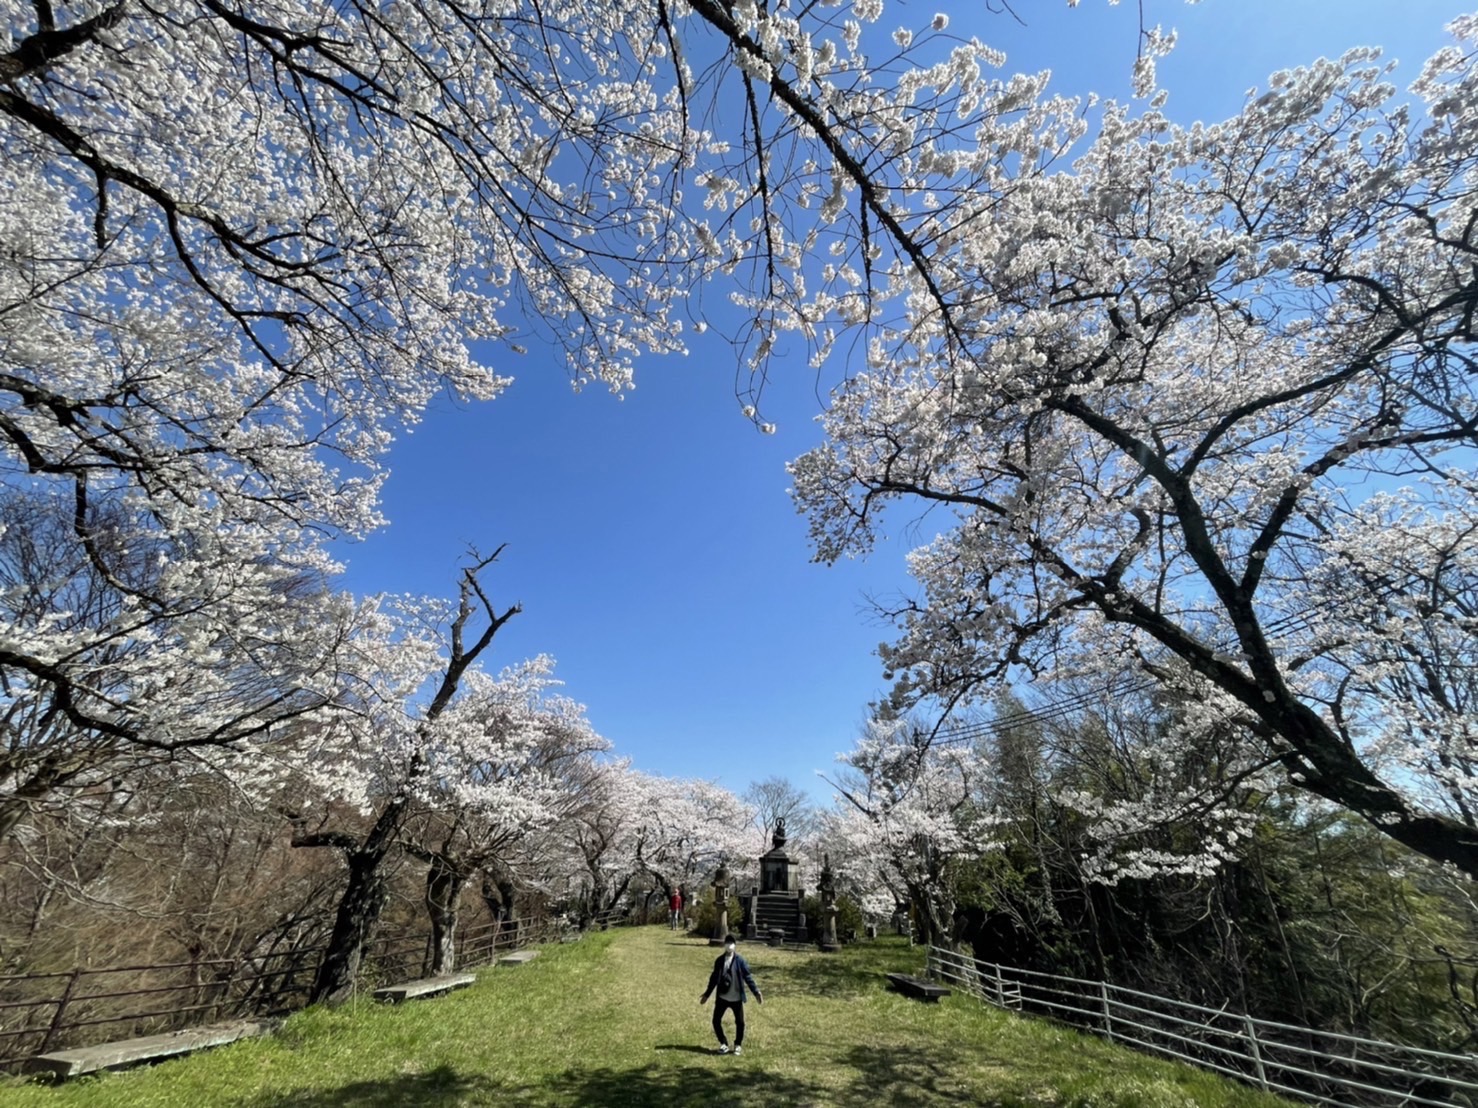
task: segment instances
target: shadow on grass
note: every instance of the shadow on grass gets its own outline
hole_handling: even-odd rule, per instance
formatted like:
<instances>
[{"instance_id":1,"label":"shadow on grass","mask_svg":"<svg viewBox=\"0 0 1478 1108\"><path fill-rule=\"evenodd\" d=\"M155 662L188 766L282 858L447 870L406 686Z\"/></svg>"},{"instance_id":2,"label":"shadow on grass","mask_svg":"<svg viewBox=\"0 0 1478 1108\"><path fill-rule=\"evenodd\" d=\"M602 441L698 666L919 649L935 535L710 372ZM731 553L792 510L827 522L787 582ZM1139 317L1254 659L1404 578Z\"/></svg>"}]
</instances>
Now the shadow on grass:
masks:
<instances>
[{"instance_id":1,"label":"shadow on grass","mask_svg":"<svg viewBox=\"0 0 1478 1108\"><path fill-rule=\"evenodd\" d=\"M880 990L884 983L883 972L917 972L918 967L908 965L907 957L891 951L865 958L819 955L802 961L782 962L766 966L763 970L761 984L766 991L773 989L776 995L806 995L830 998L850 999Z\"/></svg>"},{"instance_id":2,"label":"shadow on grass","mask_svg":"<svg viewBox=\"0 0 1478 1108\"><path fill-rule=\"evenodd\" d=\"M499 1097L499 1089L483 1075L462 1073L449 1066L442 1066L430 1071L391 1079L359 1082L320 1092L290 1091L268 1094L235 1102L239 1108L396 1108L410 1105L436 1107L477 1103L494 1103Z\"/></svg>"},{"instance_id":3,"label":"shadow on grass","mask_svg":"<svg viewBox=\"0 0 1478 1108\"><path fill-rule=\"evenodd\" d=\"M849 1102L860 1102L859 1097L870 1097L877 1104L941 1105L957 1103L966 1094L958 1075L961 1060L956 1051L939 1049L937 1045L929 1048L903 1047L894 1045L885 1050L857 1047L845 1054L845 1064L855 1071Z\"/></svg>"},{"instance_id":4,"label":"shadow on grass","mask_svg":"<svg viewBox=\"0 0 1478 1108\"><path fill-rule=\"evenodd\" d=\"M631 1068L580 1068L553 1075L535 1085L513 1086L497 1084L480 1075L462 1074L449 1067L393 1080L360 1082L316 1093L289 1090L235 1103L237 1108L409 1108L450 1108L454 1105L495 1105L499 1108L546 1108L553 1105L581 1108L830 1108L838 1103L832 1090L821 1089L804 1081L745 1067L742 1059L732 1059L720 1070L692 1065ZM885 1102L867 1100L869 1106Z\"/></svg>"},{"instance_id":5,"label":"shadow on grass","mask_svg":"<svg viewBox=\"0 0 1478 1108\"><path fill-rule=\"evenodd\" d=\"M964 1102L984 1108L1022 1108L1042 1102L1006 1093L1003 1099L980 1099L960 1073L962 1059L957 1052L928 1048L878 1049L858 1047L846 1053L845 1062L854 1069L846 1083L828 1086L800 1077L772 1073L749 1064L747 1059L725 1059L720 1066L649 1067L642 1069L572 1069L535 1089L505 1090L498 1100L501 1108L534 1108L545 1104L600 1108L873 1108L886 1105L907 1105L911 1108L952 1108Z\"/></svg>"},{"instance_id":6,"label":"shadow on grass","mask_svg":"<svg viewBox=\"0 0 1478 1108\"><path fill-rule=\"evenodd\" d=\"M673 1051L708 1055L716 1053L713 1047L706 1047L689 1044L662 1044L654 1047L655 1051Z\"/></svg>"},{"instance_id":7,"label":"shadow on grass","mask_svg":"<svg viewBox=\"0 0 1478 1108\"><path fill-rule=\"evenodd\" d=\"M635 1069L581 1069L554 1076L535 1089L504 1090L498 1102L504 1108L525 1108L553 1104L598 1108L777 1108L783 1105L798 1108L831 1106L834 1102L827 1092L801 1080L744 1067L744 1059L730 1059L721 1070L694 1066Z\"/></svg>"}]
</instances>

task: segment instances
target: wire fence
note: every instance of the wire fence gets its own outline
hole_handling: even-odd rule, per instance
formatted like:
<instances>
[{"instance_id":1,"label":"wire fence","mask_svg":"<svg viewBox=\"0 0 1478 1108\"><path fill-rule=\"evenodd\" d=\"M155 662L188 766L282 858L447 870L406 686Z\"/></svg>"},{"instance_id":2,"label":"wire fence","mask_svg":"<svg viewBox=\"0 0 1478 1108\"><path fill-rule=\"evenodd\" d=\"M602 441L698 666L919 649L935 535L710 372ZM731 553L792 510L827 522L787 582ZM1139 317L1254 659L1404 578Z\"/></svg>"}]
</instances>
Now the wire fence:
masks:
<instances>
[{"instance_id":1,"label":"wire fence","mask_svg":"<svg viewBox=\"0 0 1478 1108\"><path fill-rule=\"evenodd\" d=\"M223 958L168 963L88 967L50 973L0 976L0 1067L14 1067L29 1057L52 1051L189 1028L228 1019L284 1015L305 1006L325 945L315 945ZM516 949L559 938L574 926L556 917L508 918L461 931L455 939L456 963L461 969L485 965ZM369 943L356 982L360 991L425 975L430 969L430 942L424 934L399 933ZM606 913L591 922L601 930L619 920L619 913Z\"/></svg>"},{"instance_id":2,"label":"wire fence","mask_svg":"<svg viewBox=\"0 0 1478 1108\"><path fill-rule=\"evenodd\" d=\"M1109 1039L1220 1072L1260 1088L1313 1103L1352 1108L1426 1108L1478 1108L1478 1056L1440 1052L1259 1019L1227 1009L1207 1007L1106 983L999 965L933 946L929 947L927 973L995 1006L1015 1011L1040 1013L1095 1031Z\"/></svg>"}]
</instances>

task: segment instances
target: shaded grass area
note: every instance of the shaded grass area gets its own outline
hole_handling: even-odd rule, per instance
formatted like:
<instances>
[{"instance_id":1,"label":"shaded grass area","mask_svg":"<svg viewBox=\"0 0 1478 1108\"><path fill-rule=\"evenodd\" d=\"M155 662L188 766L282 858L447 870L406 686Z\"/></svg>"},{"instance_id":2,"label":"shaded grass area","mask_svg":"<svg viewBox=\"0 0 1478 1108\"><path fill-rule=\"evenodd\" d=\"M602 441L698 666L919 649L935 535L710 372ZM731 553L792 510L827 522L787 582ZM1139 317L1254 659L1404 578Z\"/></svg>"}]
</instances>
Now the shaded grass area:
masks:
<instances>
[{"instance_id":1,"label":"shaded grass area","mask_svg":"<svg viewBox=\"0 0 1478 1108\"><path fill-rule=\"evenodd\" d=\"M749 1005L744 1057L717 1056L709 1023L712 1007L697 1004L715 954L706 944L657 927L592 935L580 943L549 947L532 964L484 969L476 986L442 998L387 1008L362 1000L335 1010L313 1009L291 1018L277 1035L146 1069L91 1078L55 1088L9 1082L0 1086L0 1104L23 1106L226 1106L232 1108L443 1106L758 1106L992 1105L1001 1108L1219 1108L1226 1105L1268 1108L1285 1102L1185 1066L1149 1059L1064 1027L994 1011L960 995L927 1005L886 990L884 971L921 972L924 952L899 940L879 940L830 955L763 948L745 949L767 1002Z\"/></svg>"}]
</instances>

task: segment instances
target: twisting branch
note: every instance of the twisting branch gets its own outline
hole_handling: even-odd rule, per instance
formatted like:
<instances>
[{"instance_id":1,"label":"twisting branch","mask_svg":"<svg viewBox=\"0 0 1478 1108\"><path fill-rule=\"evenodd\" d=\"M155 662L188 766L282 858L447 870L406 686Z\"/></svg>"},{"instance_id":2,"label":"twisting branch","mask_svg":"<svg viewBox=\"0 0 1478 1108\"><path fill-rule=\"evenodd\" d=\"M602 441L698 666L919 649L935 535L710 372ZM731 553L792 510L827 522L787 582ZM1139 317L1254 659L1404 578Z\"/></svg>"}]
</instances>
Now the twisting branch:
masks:
<instances>
[{"instance_id":1,"label":"twisting branch","mask_svg":"<svg viewBox=\"0 0 1478 1108\"><path fill-rule=\"evenodd\" d=\"M694 11L728 39L736 51L741 51L770 68L769 91L801 120L860 191L863 204L886 231L925 286L930 299L938 310L951 346L962 352L968 349L968 338L957 322L954 307L939 285L925 250L904 227L883 199L885 194L864 165L854 156L814 104L770 66L760 45L752 36L743 33L728 11L716 0L691 0Z\"/></svg>"}]
</instances>

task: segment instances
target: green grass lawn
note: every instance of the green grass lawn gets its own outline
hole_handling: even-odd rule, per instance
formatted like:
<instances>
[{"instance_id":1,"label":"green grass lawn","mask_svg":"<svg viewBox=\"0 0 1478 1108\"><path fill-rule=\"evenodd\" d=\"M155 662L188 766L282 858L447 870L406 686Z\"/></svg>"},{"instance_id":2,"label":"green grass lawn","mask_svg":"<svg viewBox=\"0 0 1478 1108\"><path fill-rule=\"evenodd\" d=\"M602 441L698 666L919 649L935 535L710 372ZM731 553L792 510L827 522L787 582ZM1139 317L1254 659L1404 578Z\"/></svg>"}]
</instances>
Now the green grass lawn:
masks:
<instances>
[{"instance_id":1,"label":"green grass lawn","mask_svg":"<svg viewBox=\"0 0 1478 1108\"><path fill-rule=\"evenodd\" d=\"M291 1018L277 1035L146 1068L48 1087L11 1081L0 1086L0 1104L22 1106L229 1106L233 1108L458 1105L677 1106L918 1106L949 1105L1215 1108L1288 1104L1185 1066L1154 1060L1048 1022L1004 1014L959 994L930 1005L887 991L882 970L922 971L923 951L893 939L858 945L834 956L743 946L767 1001L750 1005L744 1057L717 1056L709 1023L712 1007L697 1004L715 953L705 942L653 927L593 935L579 943L549 947L531 964L483 970L476 985L445 997L390 1007L362 1000L335 1010L309 1010Z\"/></svg>"}]
</instances>

